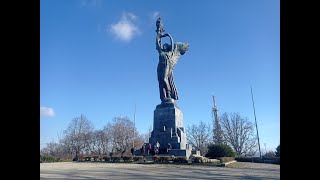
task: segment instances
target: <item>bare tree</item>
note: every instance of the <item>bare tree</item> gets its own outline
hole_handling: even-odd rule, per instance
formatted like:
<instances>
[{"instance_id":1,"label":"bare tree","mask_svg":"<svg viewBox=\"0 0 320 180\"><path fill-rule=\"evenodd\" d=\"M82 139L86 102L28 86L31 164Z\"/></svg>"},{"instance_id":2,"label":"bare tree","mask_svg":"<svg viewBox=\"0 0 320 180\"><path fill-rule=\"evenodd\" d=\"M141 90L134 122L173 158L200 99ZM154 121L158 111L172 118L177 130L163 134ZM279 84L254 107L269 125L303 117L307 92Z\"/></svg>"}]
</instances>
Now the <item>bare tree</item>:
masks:
<instances>
[{"instance_id":1,"label":"bare tree","mask_svg":"<svg viewBox=\"0 0 320 180\"><path fill-rule=\"evenodd\" d=\"M89 143L88 147L91 154L99 155L100 156L107 155L107 153L111 151L110 148L111 137L110 128L106 127L102 130L97 130L93 132L90 141L89 139Z\"/></svg>"},{"instance_id":2,"label":"bare tree","mask_svg":"<svg viewBox=\"0 0 320 180\"><path fill-rule=\"evenodd\" d=\"M134 138L134 143L135 149L139 149L142 148L142 147L146 141L145 140L144 142L145 138L143 134L138 134L140 133L136 132L135 139Z\"/></svg>"},{"instance_id":3,"label":"bare tree","mask_svg":"<svg viewBox=\"0 0 320 180\"><path fill-rule=\"evenodd\" d=\"M113 139L113 150L118 153L123 153L131 148L133 143L133 131L134 125L132 121L127 117L115 117L113 120L113 122L111 132Z\"/></svg>"},{"instance_id":4,"label":"bare tree","mask_svg":"<svg viewBox=\"0 0 320 180\"><path fill-rule=\"evenodd\" d=\"M91 122L83 115L82 114L80 115L82 116L73 118L71 122L68 126L64 133L68 141L67 140L68 145L75 154L75 159L78 159L78 155L85 149L88 144L87 143L91 137L90 136L93 130L93 126Z\"/></svg>"},{"instance_id":5,"label":"bare tree","mask_svg":"<svg viewBox=\"0 0 320 180\"><path fill-rule=\"evenodd\" d=\"M103 154L105 155L110 152L111 152L115 151L113 149L113 143L114 145L113 141L112 128L113 128L111 123L107 123L107 124L103 129L104 137L102 137L101 138L102 144L101 145L103 149ZM103 141L102 139L103 138Z\"/></svg>"},{"instance_id":6,"label":"bare tree","mask_svg":"<svg viewBox=\"0 0 320 180\"><path fill-rule=\"evenodd\" d=\"M223 114L220 118L222 126L224 138L227 143L232 146L235 152L236 152L238 156L244 155L245 156L251 156L255 154L256 152L257 142L256 137L254 133L254 125L246 118L241 117L239 113L223 113Z\"/></svg>"},{"instance_id":7,"label":"bare tree","mask_svg":"<svg viewBox=\"0 0 320 180\"><path fill-rule=\"evenodd\" d=\"M65 131L63 131L63 138L60 134L59 139L59 143L52 142L47 144L47 146L41 149L40 154L42 155L60 157L69 159L73 157L77 160L82 153L99 155L101 156L106 155L110 152L122 153L129 152L132 147L134 141L134 146L140 148L144 143L144 136L135 129L135 135L133 138L133 133L134 125L132 121L130 121L128 117L115 117L112 123L108 123L102 130L94 130L93 126L89 120L85 116L81 115L82 116L73 118Z\"/></svg>"},{"instance_id":8,"label":"bare tree","mask_svg":"<svg viewBox=\"0 0 320 180\"><path fill-rule=\"evenodd\" d=\"M60 143L63 148L64 150L64 155L71 155L71 157L74 153L73 149L72 144L71 136L65 136L59 140L59 145Z\"/></svg>"},{"instance_id":9,"label":"bare tree","mask_svg":"<svg viewBox=\"0 0 320 180\"><path fill-rule=\"evenodd\" d=\"M200 121L200 124L198 125L193 124L190 128L190 126L187 127L187 131L188 135L187 137L188 143L200 150L201 155L202 155L206 154L208 150L207 147L208 145L211 141L211 132L212 132L209 124L203 123L205 122Z\"/></svg>"},{"instance_id":10,"label":"bare tree","mask_svg":"<svg viewBox=\"0 0 320 180\"><path fill-rule=\"evenodd\" d=\"M97 136L97 131L91 131L93 132L88 132L87 137L85 139L85 146L84 151L86 155L95 154L97 154L98 145Z\"/></svg>"},{"instance_id":11,"label":"bare tree","mask_svg":"<svg viewBox=\"0 0 320 180\"><path fill-rule=\"evenodd\" d=\"M40 154L44 156L51 156L59 158L69 159L68 154L68 152L63 143L57 143L53 141L49 143L47 143L47 145L40 150Z\"/></svg>"},{"instance_id":12,"label":"bare tree","mask_svg":"<svg viewBox=\"0 0 320 180\"><path fill-rule=\"evenodd\" d=\"M51 151L46 145L44 148L43 146L40 150L40 155L45 156L50 156L51 155Z\"/></svg>"},{"instance_id":13,"label":"bare tree","mask_svg":"<svg viewBox=\"0 0 320 180\"><path fill-rule=\"evenodd\" d=\"M44 149L46 150L43 150L48 152L46 153L50 156L54 156L54 157L58 156L59 152L58 153L59 149L59 144L54 142L54 141L47 143L46 147Z\"/></svg>"},{"instance_id":14,"label":"bare tree","mask_svg":"<svg viewBox=\"0 0 320 180\"><path fill-rule=\"evenodd\" d=\"M109 123L106 125L110 128L108 128L108 132L110 133L110 137L112 146L112 152L120 153L131 152L129 151L133 146L133 140L134 142L134 146L140 148L144 142L143 137L143 136L139 134L139 133L136 128L135 131L135 137L133 137L133 129L135 128L133 123L128 117L124 117L120 116L121 117L117 117L113 118L113 122L111 124Z\"/></svg>"},{"instance_id":15,"label":"bare tree","mask_svg":"<svg viewBox=\"0 0 320 180\"><path fill-rule=\"evenodd\" d=\"M106 155L106 149L105 151L106 143L109 139L107 139L103 130L96 130L94 133L95 148L94 153L95 154L100 155L98 156Z\"/></svg>"}]
</instances>

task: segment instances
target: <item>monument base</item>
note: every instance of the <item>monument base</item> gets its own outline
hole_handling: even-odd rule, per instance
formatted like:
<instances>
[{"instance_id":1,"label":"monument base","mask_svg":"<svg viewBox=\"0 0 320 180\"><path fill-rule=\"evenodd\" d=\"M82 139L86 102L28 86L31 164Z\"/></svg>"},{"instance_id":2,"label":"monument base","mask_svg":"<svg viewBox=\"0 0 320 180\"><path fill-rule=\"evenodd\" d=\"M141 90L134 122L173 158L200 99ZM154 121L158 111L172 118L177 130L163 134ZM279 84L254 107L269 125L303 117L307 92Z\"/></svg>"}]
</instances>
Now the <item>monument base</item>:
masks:
<instances>
[{"instance_id":1,"label":"monument base","mask_svg":"<svg viewBox=\"0 0 320 180\"><path fill-rule=\"evenodd\" d=\"M173 100L167 100L159 104L154 111L154 119L153 130L149 139L152 146L152 150L154 150L154 146L158 141L160 145L160 152L158 153L166 152L170 143L171 148L167 153L176 156L184 156L188 159L192 153L192 147L187 143L186 134L185 130L183 126L183 115L180 109Z\"/></svg>"}]
</instances>

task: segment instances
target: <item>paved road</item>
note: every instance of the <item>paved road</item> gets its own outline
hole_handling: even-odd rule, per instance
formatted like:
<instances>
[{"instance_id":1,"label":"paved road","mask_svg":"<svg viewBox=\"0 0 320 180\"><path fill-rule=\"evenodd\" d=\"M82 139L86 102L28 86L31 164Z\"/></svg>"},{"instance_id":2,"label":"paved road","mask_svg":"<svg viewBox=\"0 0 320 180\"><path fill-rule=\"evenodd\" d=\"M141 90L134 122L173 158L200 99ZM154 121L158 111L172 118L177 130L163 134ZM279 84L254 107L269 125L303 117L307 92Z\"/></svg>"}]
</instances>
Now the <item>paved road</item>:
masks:
<instances>
[{"instance_id":1,"label":"paved road","mask_svg":"<svg viewBox=\"0 0 320 180\"><path fill-rule=\"evenodd\" d=\"M63 162L59 163L40 163L40 179L46 180L47 179L146 179L144 180L153 179L227 179L231 180L238 179L247 179L251 180L266 179L280 179L280 165L253 163L244 163L236 162L230 167L201 166L187 165L157 164L136 164L114 163L67 162Z\"/></svg>"}]
</instances>

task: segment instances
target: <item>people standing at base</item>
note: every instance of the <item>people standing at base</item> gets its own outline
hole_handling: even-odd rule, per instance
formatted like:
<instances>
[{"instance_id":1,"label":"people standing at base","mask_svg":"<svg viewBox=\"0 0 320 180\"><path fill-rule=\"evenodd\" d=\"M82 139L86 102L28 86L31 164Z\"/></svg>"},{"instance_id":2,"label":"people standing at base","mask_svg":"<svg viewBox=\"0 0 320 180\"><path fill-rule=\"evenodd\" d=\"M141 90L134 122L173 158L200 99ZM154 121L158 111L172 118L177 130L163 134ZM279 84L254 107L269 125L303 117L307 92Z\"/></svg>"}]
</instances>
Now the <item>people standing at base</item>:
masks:
<instances>
[{"instance_id":1,"label":"people standing at base","mask_svg":"<svg viewBox=\"0 0 320 180\"><path fill-rule=\"evenodd\" d=\"M143 144L144 148L144 156L146 154L148 147L146 143Z\"/></svg>"},{"instance_id":2,"label":"people standing at base","mask_svg":"<svg viewBox=\"0 0 320 180\"><path fill-rule=\"evenodd\" d=\"M149 155L151 151L151 144L149 142L147 145L147 154Z\"/></svg>"},{"instance_id":3,"label":"people standing at base","mask_svg":"<svg viewBox=\"0 0 320 180\"><path fill-rule=\"evenodd\" d=\"M172 148L170 143L168 143L167 150L167 154L168 152L171 148Z\"/></svg>"},{"instance_id":4,"label":"people standing at base","mask_svg":"<svg viewBox=\"0 0 320 180\"><path fill-rule=\"evenodd\" d=\"M154 155L157 155L157 147L155 143L154 146Z\"/></svg>"},{"instance_id":5,"label":"people standing at base","mask_svg":"<svg viewBox=\"0 0 320 180\"><path fill-rule=\"evenodd\" d=\"M155 144L156 148L156 153L158 156L160 148L160 144L157 140L156 146Z\"/></svg>"},{"instance_id":6,"label":"people standing at base","mask_svg":"<svg viewBox=\"0 0 320 180\"><path fill-rule=\"evenodd\" d=\"M141 154L144 155L145 153L145 145L143 144L141 148Z\"/></svg>"}]
</instances>

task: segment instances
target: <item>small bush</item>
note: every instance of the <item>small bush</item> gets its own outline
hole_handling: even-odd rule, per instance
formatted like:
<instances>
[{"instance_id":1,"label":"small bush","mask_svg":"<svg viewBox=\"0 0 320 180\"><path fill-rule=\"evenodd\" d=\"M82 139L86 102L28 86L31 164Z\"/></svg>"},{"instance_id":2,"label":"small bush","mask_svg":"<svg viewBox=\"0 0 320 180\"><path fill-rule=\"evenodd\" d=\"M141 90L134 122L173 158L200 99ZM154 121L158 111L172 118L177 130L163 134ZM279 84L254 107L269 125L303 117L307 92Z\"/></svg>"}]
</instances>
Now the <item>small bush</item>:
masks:
<instances>
[{"instance_id":1,"label":"small bush","mask_svg":"<svg viewBox=\"0 0 320 180\"><path fill-rule=\"evenodd\" d=\"M275 157L275 153L273 151L269 151L267 152L262 156L266 158L272 157Z\"/></svg>"},{"instance_id":2,"label":"small bush","mask_svg":"<svg viewBox=\"0 0 320 180\"><path fill-rule=\"evenodd\" d=\"M159 157L159 160L157 161L162 162L168 162L173 160L174 159L170 156L163 156Z\"/></svg>"},{"instance_id":3,"label":"small bush","mask_svg":"<svg viewBox=\"0 0 320 180\"><path fill-rule=\"evenodd\" d=\"M132 156L124 156L121 158L125 161L130 161L132 158Z\"/></svg>"},{"instance_id":4,"label":"small bush","mask_svg":"<svg viewBox=\"0 0 320 180\"><path fill-rule=\"evenodd\" d=\"M110 157L106 156L105 156L101 159L104 159L104 161L110 161Z\"/></svg>"},{"instance_id":5,"label":"small bush","mask_svg":"<svg viewBox=\"0 0 320 180\"><path fill-rule=\"evenodd\" d=\"M113 154L111 157L111 161L120 161L121 159L121 155L119 154Z\"/></svg>"},{"instance_id":6,"label":"small bush","mask_svg":"<svg viewBox=\"0 0 320 180\"><path fill-rule=\"evenodd\" d=\"M134 156L133 159L135 161L143 161L144 159L144 157L142 156Z\"/></svg>"},{"instance_id":7,"label":"small bush","mask_svg":"<svg viewBox=\"0 0 320 180\"><path fill-rule=\"evenodd\" d=\"M120 161L121 159L121 157L111 157L111 161L115 161L113 162L117 161Z\"/></svg>"},{"instance_id":8,"label":"small bush","mask_svg":"<svg viewBox=\"0 0 320 180\"><path fill-rule=\"evenodd\" d=\"M187 161L186 157L175 157L173 160L173 162L180 163L188 163L188 159Z\"/></svg>"},{"instance_id":9,"label":"small bush","mask_svg":"<svg viewBox=\"0 0 320 180\"><path fill-rule=\"evenodd\" d=\"M79 161L80 159L80 161L84 160L84 157L86 157L82 154L81 154L77 156L73 159L78 159L75 161Z\"/></svg>"},{"instance_id":10,"label":"small bush","mask_svg":"<svg viewBox=\"0 0 320 180\"><path fill-rule=\"evenodd\" d=\"M152 157L152 158L154 162L159 162L159 157L155 156Z\"/></svg>"},{"instance_id":11,"label":"small bush","mask_svg":"<svg viewBox=\"0 0 320 180\"><path fill-rule=\"evenodd\" d=\"M265 163L280 164L280 157L264 157L262 158L264 163Z\"/></svg>"},{"instance_id":12,"label":"small bush","mask_svg":"<svg viewBox=\"0 0 320 180\"><path fill-rule=\"evenodd\" d=\"M73 160L71 159L60 159L59 162L71 162Z\"/></svg>"},{"instance_id":13,"label":"small bush","mask_svg":"<svg viewBox=\"0 0 320 180\"><path fill-rule=\"evenodd\" d=\"M42 156L40 160L40 162L44 162L48 163L49 162L59 162L61 159L59 157L49 156Z\"/></svg>"},{"instance_id":14,"label":"small bush","mask_svg":"<svg viewBox=\"0 0 320 180\"><path fill-rule=\"evenodd\" d=\"M228 157L235 157L236 153L233 151L231 147L225 144L212 144L208 146L208 153L204 156L211 158Z\"/></svg>"}]
</instances>

